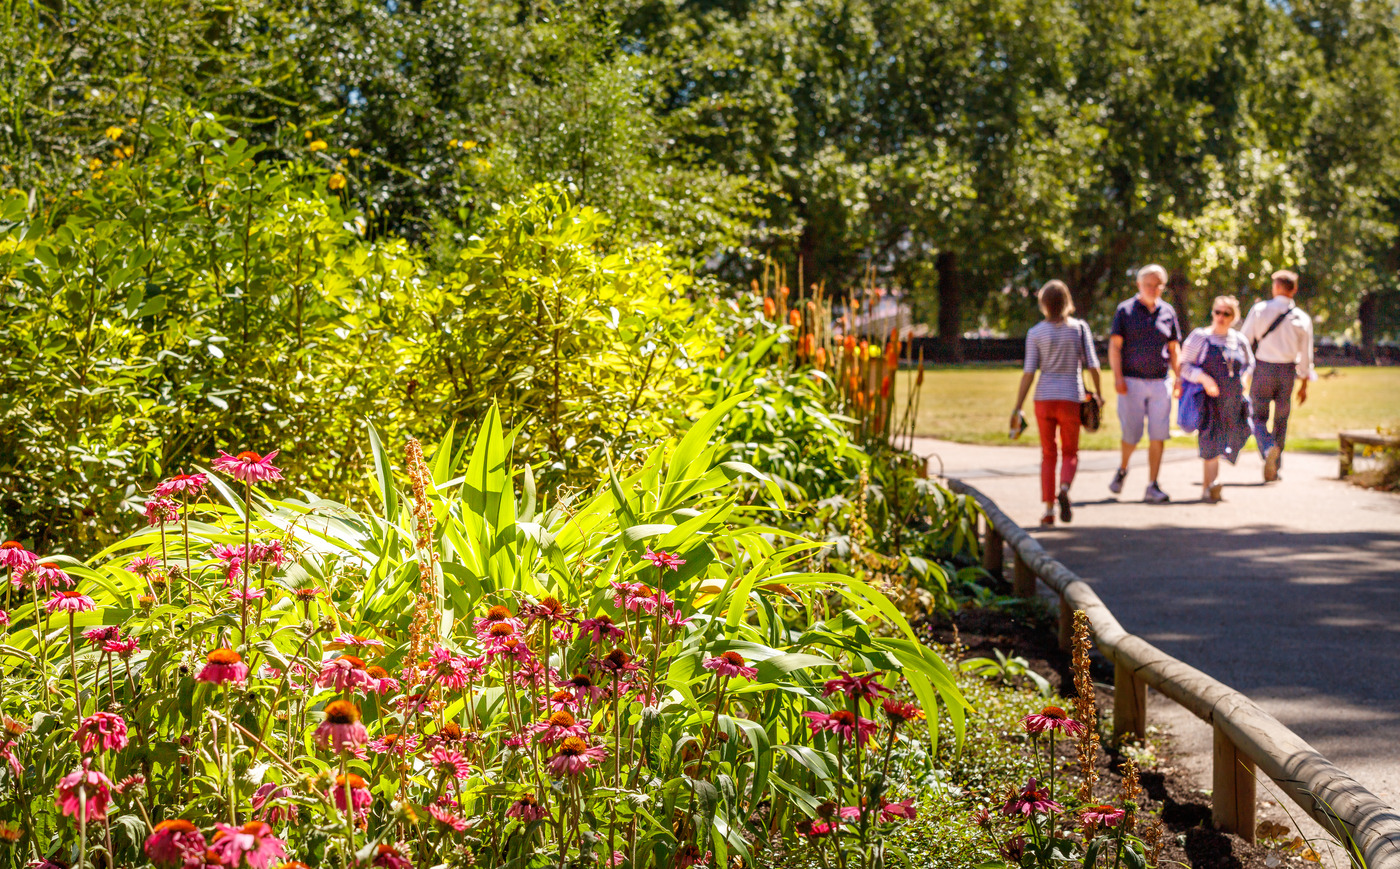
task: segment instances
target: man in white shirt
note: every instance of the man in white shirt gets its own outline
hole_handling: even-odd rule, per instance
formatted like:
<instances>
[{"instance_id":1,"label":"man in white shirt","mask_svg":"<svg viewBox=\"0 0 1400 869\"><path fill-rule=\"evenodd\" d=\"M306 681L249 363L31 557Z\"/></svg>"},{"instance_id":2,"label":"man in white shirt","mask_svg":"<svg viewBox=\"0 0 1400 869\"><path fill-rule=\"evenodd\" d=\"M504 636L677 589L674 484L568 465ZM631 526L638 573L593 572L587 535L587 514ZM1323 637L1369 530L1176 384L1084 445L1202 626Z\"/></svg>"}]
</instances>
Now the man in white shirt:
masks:
<instances>
[{"instance_id":1,"label":"man in white shirt","mask_svg":"<svg viewBox=\"0 0 1400 869\"><path fill-rule=\"evenodd\" d=\"M1311 318L1293 304L1299 283L1297 273L1281 269L1272 275L1272 299L1255 304L1244 321L1241 331L1254 347L1256 363L1250 391L1255 439L1265 460L1264 480L1270 482L1278 479L1291 405L1292 386L1296 379L1299 383L1297 399L1300 406L1306 401L1308 382L1316 377L1313 368L1313 330ZM1273 428L1269 430L1270 404L1273 404Z\"/></svg>"}]
</instances>

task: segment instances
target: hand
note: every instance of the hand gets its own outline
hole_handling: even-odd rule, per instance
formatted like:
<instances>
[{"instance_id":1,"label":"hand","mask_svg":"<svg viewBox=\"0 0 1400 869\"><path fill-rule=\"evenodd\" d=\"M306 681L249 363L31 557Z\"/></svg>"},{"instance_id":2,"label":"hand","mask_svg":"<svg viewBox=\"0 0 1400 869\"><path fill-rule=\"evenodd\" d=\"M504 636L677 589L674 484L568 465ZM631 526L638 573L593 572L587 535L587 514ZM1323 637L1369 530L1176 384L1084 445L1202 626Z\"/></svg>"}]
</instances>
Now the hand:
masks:
<instances>
[{"instance_id":1,"label":"hand","mask_svg":"<svg viewBox=\"0 0 1400 869\"><path fill-rule=\"evenodd\" d=\"M1125 378L1122 376L1115 374L1115 391L1120 395L1127 395L1128 390Z\"/></svg>"},{"instance_id":2,"label":"hand","mask_svg":"<svg viewBox=\"0 0 1400 869\"><path fill-rule=\"evenodd\" d=\"M1019 427L1020 423L1019 417L1022 412L1018 409L1011 414L1008 429L1010 431L1014 431Z\"/></svg>"},{"instance_id":3,"label":"hand","mask_svg":"<svg viewBox=\"0 0 1400 869\"><path fill-rule=\"evenodd\" d=\"M1181 378L1177 377L1174 382L1172 393L1173 397L1179 399L1182 394L1183 386Z\"/></svg>"},{"instance_id":4,"label":"hand","mask_svg":"<svg viewBox=\"0 0 1400 869\"><path fill-rule=\"evenodd\" d=\"M1201 385L1208 396L1213 397L1218 397L1220 393L1219 387L1216 381L1208 375L1202 374Z\"/></svg>"},{"instance_id":5,"label":"hand","mask_svg":"<svg viewBox=\"0 0 1400 869\"><path fill-rule=\"evenodd\" d=\"M1300 407L1307 401L1307 381L1303 381L1298 390L1297 397L1297 402Z\"/></svg>"},{"instance_id":6,"label":"hand","mask_svg":"<svg viewBox=\"0 0 1400 869\"><path fill-rule=\"evenodd\" d=\"M1101 393L1096 393L1093 394L1100 408L1104 407L1105 401Z\"/></svg>"}]
</instances>

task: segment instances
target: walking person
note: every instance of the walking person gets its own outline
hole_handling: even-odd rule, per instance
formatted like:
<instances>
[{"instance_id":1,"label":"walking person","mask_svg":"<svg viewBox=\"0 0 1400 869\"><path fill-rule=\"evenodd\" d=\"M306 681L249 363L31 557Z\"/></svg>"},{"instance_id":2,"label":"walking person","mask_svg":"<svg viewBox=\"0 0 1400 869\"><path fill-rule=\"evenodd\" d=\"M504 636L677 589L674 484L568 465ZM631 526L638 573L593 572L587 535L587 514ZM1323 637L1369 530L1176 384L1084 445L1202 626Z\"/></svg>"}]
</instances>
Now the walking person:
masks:
<instances>
[{"instance_id":1,"label":"walking person","mask_svg":"<svg viewBox=\"0 0 1400 869\"><path fill-rule=\"evenodd\" d=\"M1264 480L1269 483L1278 479L1286 438L1293 382L1298 381L1297 401L1300 407L1306 402L1308 382L1315 377L1313 366L1313 328L1311 318L1295 305L1294 299L1298 288L1298 275L1292 271L1280 270L1272 274L1272 298L1258 303L1252 307L1240 331L1251 344L1257 362L1251 385L1251 401L1253 408L1253 430L1257 445L1264 459ZM1272 432L1269 427L1271 404L1273 421Z\"/></svg>"},{"instance_id":2,"label":"walking person","mask_svg":"<svg viewBox=\"0 0 1400 869\"><path fill-rule=\"evenodd\" d=\"M1030 329L1027 335L1023 371L1011 425L1013 429L1019 424L1022 408L1037 371L1041 373L1035 392L1034 409L1041 445L1041 496L1046 509L1039 523L1043 526L1054 526L1057 501L1061 522L1072 521L1072 507L1069 491L1077 469L1081 406L1086 397L1082 372L1088 370L1093 381L1095 401L1102 404L1099 362L1087 324L1069 316L1074 309L1068 286L1058 280L1051 280L1039 290L1038 302L1045 319ZM1059 485L1056 489L1057 452L1060 460Z\"/></svg>"},{"instance_id":3,"label":"walking person","mask_svg":"<svg viewBox=\"0 0 1400 869\"><path fill-rule=\"evenodd\" d=\"M1122 433L1120 466L1108 487L1115 494L1121 493L1128 471L1129 461L1146 428L1149 444L1148 457L1149 479L1143 500L1156 503L1170 501L1169 496L1159 487L1158 480L1165 443L1169 436L1172 395L1166 381L1168 373L1179 376L1178 353L1182 336L1179 320L1173 307L1160 299L1167 280L1167 272L1161 265L1144 266L1137 274L1138 294L1117 307L1110 332L1109 354L1118 400L1118 415Z\"/></svg>"},{"instance_id":4,"label":"walking person","mask_svg":"<svg viewBox=\"0 0 1400 869\"><path fill-rule=\"evenodd\" d=\"M1243 383L1254 367L1254 357L1246 336L1232 327L1239 321L1239 304L1234 296L1219 296L1212 302L1212 326L1194 329L1183 344L1180 373L1181 379L1202 385L1205 393L1198 439L1199 454L1204 463L1202 501L1217 504L1221 499L1222 484L1217 482L1221 457L1233 465L1250 436L1250 403Z\"/></svg>"}]
</instances>

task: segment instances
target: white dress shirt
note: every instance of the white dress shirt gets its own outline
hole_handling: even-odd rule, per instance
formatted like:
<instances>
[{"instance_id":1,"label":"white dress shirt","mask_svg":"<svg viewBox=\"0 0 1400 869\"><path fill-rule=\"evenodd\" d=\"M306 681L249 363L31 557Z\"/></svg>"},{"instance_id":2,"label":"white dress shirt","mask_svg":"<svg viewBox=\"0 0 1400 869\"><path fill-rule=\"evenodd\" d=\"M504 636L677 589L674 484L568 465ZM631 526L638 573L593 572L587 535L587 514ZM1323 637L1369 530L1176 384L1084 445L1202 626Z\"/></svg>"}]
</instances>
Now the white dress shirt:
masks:
<instances>
[{"instance_id":1,"label":"white dress shirt","mask_svg":"<svg viewBox=\"0 0 1400 869\"><path fill-rule=\"evenodd\" d=\"M1297 379L1312 380L1316 377L1313 367L1313 325L1310 317L1294 305L1293 300L1286 296L1278 296L1253 305L1239 331L1251 342L1258 340L1259 344L1255 355L1256 361L1278 364L1295 364ZM1278 327L1260 340L1264 333L1286 309L1288 314Z\"/></svg>"}]
</instances>

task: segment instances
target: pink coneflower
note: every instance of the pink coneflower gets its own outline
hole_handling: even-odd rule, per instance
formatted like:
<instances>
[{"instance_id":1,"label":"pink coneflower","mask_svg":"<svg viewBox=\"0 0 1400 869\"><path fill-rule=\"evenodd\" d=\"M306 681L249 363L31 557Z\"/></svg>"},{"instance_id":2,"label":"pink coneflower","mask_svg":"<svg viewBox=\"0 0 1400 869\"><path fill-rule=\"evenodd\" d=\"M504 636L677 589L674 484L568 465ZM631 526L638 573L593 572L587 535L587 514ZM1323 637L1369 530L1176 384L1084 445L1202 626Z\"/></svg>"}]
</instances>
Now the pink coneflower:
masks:
<instances>
[{"instance_id":1,"label":"pink coneflower","mask_svg":"<svg viewBox=\"0 0 1400 869\"><path fill-rule=\"evenodd\" d=\"M263 821L271 825L276 825L286 821L296 821L299 814L298 807L293 803L283 802L291 797L290 788L266 782L254 792L251 802L251 808L255 820Z\"/></svg>"},{"instance_id":2,"label":"pink coneflower","mask_svg":"<svg viewBox=\"0 0 1400 869\"><path fill-rule=\"evenodd\" d=\"M76 817L85 808L84 820L88 823L105 817L110 800L110 780L100 772L91 768L91 758L84 758L81 767L63 778L57 787L57 803L63 815ZM80 799L80 795L85 798L85 803Z\"/></svg>"},{"instance_id":3,"label":"pink coneflower","mask_svg":"<svg viewBox=\"0 0 1400 869\"><path fill-rule=\"evenodd\" d=\"M823 697L829 697L838 693L850 698L866 701L874 705L882 695L890 693L889 689L875 682L882 674L877 672L855 677L843 670L841 677L827 681L823 688Z\"/></svg>"},{"instance_id":4,"label":"pink coneflower","mask_svg":"<svg viewBox=\"0 0 1400 869\"><path fill-rule=\"evenodd\" d=\"M687 562L677 556L663 551L651 551L649 548L643 557L658 569L676 571Z\"/></svg>"},{"instance_id":5,"label":"pink coneflower","mask_svg":"<svg viewBox=\"0 0 1400 869\"><path fill-rule=\"evenodd\" d=\"M88 596L78 591L72 590L54 592L53 596L45 603L46 611L50 614L59 611L74 613L92 611L95 607L94 601Z\"/></svg>"},{"instance_id":6,"label":"pink coneflower","mask_svg":"<svg viewBox=\"0 0 1400 869\"><path fill-rule=\"evenodd\" d=\"M118 714L106 712L96 712L82 720L73 737L74 742L78 742L83 753L88 753L98 750L120 750L128 744L127 727L125 720Z\"/></svg>"},{"instance_id":7,"label":"pink coneflower","mask_svg":"<svg viewBox=\"0 0 1400 869\"><path fill-rule=\"evenodd\" d=\"M858 737L858 744L863 747L878 730L878 724L868 719L858 718L847 709L839 709L834 712L828 713L811 711L803 712L803 716L809 719L809 727L814 735L820 732L836 733L847 745Z\"/></svg>"},{"instance_id":8,"label":"pink coneflower","mask_svg":"<svg viewBox=\"0 0 1400 869\"><path fill-rule=\"evenodd\" d=\"M10 623L10 618L8 612L0 609L0 627L8 627Z\"/></svg>"},{"instance_id":9,"label":"pink coneflower","mask_svg":"<svg viewBox=\"0 0 1400 869\"><path fill-rule=\"evenodd\" d=\"M17 541L10 540L0 543L0 566L8 567L18 571L24 571L37 562L37 556L27 550Z\"/></svg>"},{"instance_id":10,"label":"pink coneflower","mask_svg":"<svg viewBox=\"0 0 1400 869\"><path fill-rule=\"evenodd\" d=\"M546 713L557 711L563 711L574 712L579 708L580 702L573 692L566 688L561 688L546 697L540 697L538 702Z\"/></svg>"},{"instance_id":11,"label":"pink coneflower","mask_svg":"<svg viewBox=\"0 0 1400 869\"><path fill-rule=\"evenodd\" d=\"M360 712L357 706L349 701L338 700L330 702L325 708L325 718L314 732L315 740L321 748L335 751L350 750L365 745L368 740L367 730L360 720Z\"/></svg>"},{"instance_id":12,"label":"pink coneflower","mask_svg":"<svg viewBox=\"0 0 1400 869\"><path fill-rule=\"evenodd\" d=\"M494 605L489 608L484 616L476 620L474 624L475 631L479 637L489 631L492 626L499 624L509 624L517 631L523 628L523 624L508 607L501 605Z\"/></svg>"},{"instance_id":13,"label":"pink coneflower","mask_svg":"<svg viewBox=\"0 0 1400 869\"><path fill-rule=\"evenodd\" d=\"M194 824L184 819L173 819L158 822L144 844L144 852L159 869L200 869L204 864L207 847L205 838Z\"/></svg>"},{"instance_id":14,"label":"pink coneflower","mask_svg":"<svg viewBox=\"0 0 1400 869\"><path fill-rule=\"evenodd\" d=\"M120 634L120 626L99 626L82 631L83 638L96 646L100 646L109 641L118 639Z\"/></svg>"},{"instance_id":15,"label":"pink coneflower","mask_svg":"<svg viewBox=\"0 0 1400 869\"><path fill-rule=\"evenodd\" d=\"M681 613L673 608L668 608L664 618L665 624L672 628L678 628L688 626L694 621L694 617L686 617L681 615Z\"/></svg>"},{"instance_id":16,"label":"pink coneflower","mask_svg":"<svg viewBox=\"0 0 1400 869\"><path fill-rule=\"evenodd\" d=\"M114 654L124 659L128 659L133 654L139 650L139 639L135 637L130 637L123 639L109 640L103 644L103 651L110 654Z\"/></svg>"},{"instance_id":17,"label":"pink coneflower","mask_svg":"<svg viewBox=\"0 0 1400 869\"><path fill-rule=\"evenodd\" d=\"M75 582L56 564L52 562L42 562L30 566L27 575L28 582L35 588L41 591L53 589L61 585L66 588L72 588Z\"/></svg>"},{"instance_id":18,"label":"pink coneflower","mask_svg":"<svg viewBox=\"0 0 1400 869\"><path fill-rule=\"evenodd\" d=\"M279 540L264 542L253 542L251 548L251 556L248 560L255 564L270 564L277 568L284 567L293 561L292 555L286 552L283 543Z\"/></svg>"},{"instance_id":19,"label":"pink coneflower","mask_svg":"<svg viewBox=\"0 0 1400 869\"><path fill-rule=\"evenodd\" d=\"M1101 825L1107 827L1114 827L1125 818L1125 813L1123 809L1108 805L1097 805L1081 810L1080 817L1083 824L1088 825Z\"/></svg>"},{"instance_id":20,"label":"pink coneflower","mask_svg":"<svg viewBox=\"0 0 1400 869\"><path fill-rule=\"evenodd\" d=\"M539 805L532 791L524 794L510 805L506 812L506 816L515 818L523 822L528 823L543 819L548 816L544 808Z\"/></svg>"},{"instance_id":21,"label":"pink coneflower","mask_svg":"<svg viewBox=\"0 0 1400 869\"><path fill-rule=\"evenodd\" d=\"M333 792L333 798L337 809L343 812L346 810L345 793L347 782L349 786L351 804L356 815L360 815L366 813L373 802L373 798L364 779L356 774L350 773L336 776Z\"/></svg>"},{"instance_id":22,"label":"pink coneflower","mask_svg":"<svg viewBox=\"0 0 1400 869\"><path fill-rule=\"evenodd\" d=\"M579 703L593 703L606 695L606 688L594 682L590 676L584 673L576 673L562 684L572 690Z\"/></svg>"},{"instance_id":23,"label":"pink coneflower","mask_svg":"<svg viewBox=\"0 0 1400 869\"><path fill-rule=\"evenodd\" d=\"M144 513L149 525L154 526L163 523L177 521L179 516L179 503L171 499L158 497L149 499L145 502Z\"/></svg>"},{"instance_id":24,"label":"pink coneflower","mask_svg":"<svg viewBox=\"0 0 1400 869\"><path fill-rule=\"evenodd\" d=\"M209 844L209 851L228 869L240 869L244 866L254 869L268 869L285 856L285 843L273 835L273 829L266 823L259 821L251 821L239 827L218 823L213 841Z\"/></svg>"},{"instance_id":25,"label":"pink coneflower","mask_svg":"<svg viewBox=\"0 0 1400 869\"><path fill-rule=\"evenodd\" d=\"M320 586L314 587L299 588L294 591L294 595L299 602L308 603L313 600L318 596L324 594L324 590Z\"/></svg>"},{"instance_id":26,"label":"pink coneflower","mask_svg":"<svg viewBox=\"0 0 1400 869\"><path fill-rule=\"evenodd\" d=\"M805 834L811 839L820 839L834 832L839 829L839 822L835 821L812 822L805 830Z\"/></svg>"},{"instance_id":27,"label":"pink coneflower","mask_svg":"<svg viewBox=\"0 0 1400 869\"><path fill-rule=\"evenodd\" d=\"M179 474L158 484L152 493L158 498L165 498L178 493L184 493L190 496L197 495L203 488L207 482L207 476L201 472L193 474Z\"/></svg>"},{"instance_id":28,"label":"pink coneflower","mask_svg":"<svg viewBox=\"0 0 1400 869\"><path fill-rule=\"evenodd\" d=\"M546 596L537 603L524 605L521 612L530 622L542 622L553 625L560 625L574 622L579 609L565 606L553 596Z\"/></svg>"},{"instance_id":29,"label":"pink coneflower","mask_svg":"<svg viewBox=\"0 0 1400 869\"><path fill-rule=\"evenodd\" d=\"M414 693L397 698L395 705L399 710L416 714L420 714L430 711L439 705L427 693Z\"/></svg>"},{"instance_id":30,"label":"pink coneflower","mask_svg":"<svg viewBox=\"0 0 1400 869\"><path fill-rule=\"evenodd\" d=\"M617 627L611 618L605 614L601 614L595 617L587 619L580 623L579 628L580 634L589 637L592 643L603 643L625 637L625 633L621 628Z\"/></svg>"},{"instance_id":31,"label":"pink coneflower","mask_svg":"<svg viewBox=\"0 0 1400 869\"><path fill-rule=\"evenodd\" d=\"M905 820L913 820L917 818L917 809L912 798L903 801L883 803L880 809L880 816L882 821Z\"/></svg>"},{"instance_id":32,"label":"pink coneflower","mask_svg":"<svg viewBox=\"0 0 1400 869\"><path fill-rule=\"evenodd\" d=\"M459 752L439 747L434 749L430 757L430 763L441 774L445 777L460 780L469 777L471 770L470 764L464 756Z\"/></svg>"},{"instance_id":33,"label":"pink coneflower","mask_svg":"<svg viewBox=\"0 0 1400 869\"><path fill-rule=\"evenodd\" d=\"M148 576L160 563L159 559L149 556L142 556L134 558L128 562L125 569L142 577Z\"/></svg>"},{"instance_id":34,"label":"pink coneflower","mask_svg":"<svg viewBox=\"0 0 1400 869\"><path fill-rule=\"evenodd\" d=\"M417 751L419 744L417 736L412 733L390 733L370 741L369 746L372 751L377 754L392 754L402 757Z\"/></svg>"},{"instance_id":35,"label":"pink coneflower","mask_svg":"<svg viewBox=\"0 0 1400 869\"><path fill-rule=\"evenodd\" d=\"M585 737L588 732L591 722L587 720L578 721L571 712L562 710L552 713L544 722L538 722L528 725L527 729L536 734L537 741L544 744L552 744L563 740L569 737Z\"/></svg>"},{"instance_id":36,"label":"pink coneflower","mask_svg":"<svg viewBox=\"0 0 1400 869\"><path fill-rule=\"evenodd\" d=\"M332 650L339 650L352 649L361 654L367 651L380 652L386 647L383 641L376 639L354 634L342 634L335 637L327 643L326 648Z\"/></svg>"},{"instance_id":37,"label":"pink coneflower","mask_svg":"<svg viewBox=\"0 0 1400 869\"><path fill-rule=\"evenodd\" d=\"M747 666L741 654L731 650L705 660L702 666L706 669L712 670L719 676L730 678L741 676L752 679L757 673L756 668Z\"/></svg>"},{"instance_id":38,"label":"pink coneflower","mask_svg":"<svg viewBox=\"0 0 1400 869\"><path fill-rule=\"evenodd\" d=\"M1076 736L1088 730L1085 725L1067 716L1066 712L1062 708L1054 706L1047 706L1039 713L1033 713L1026 716L1021 719L1024 729L1031 734L1040 734L1048 731L1061 730L1072 736Z\"/></svg>"},{"instance_id":39,"label":"pink coneflower","mask_svg":"<svg viewBox=\"0 0 1400 869\"><path fill-rule=\"evenodd\" d=\"M589 746L583 737L568 737L561 742L556 753L547 763L550 773L556 777L577 776L587 771L607 756L606 750L600 746Z\"/></svg>"},{"instance_id":40,"label":"pink coneflower","mask_svg":"<svg viewBox=\"0 0 1400 869\"><path fill-rule=\"evenodd\" d=\"M451 690L460 690L467 687L474 674L465 667L465 659L452 653L442 646L435 646L429 656L429 662L432 666L437 676L437 684Z\"/></svg>"},{"instance_id":41,"label":"pink coneflower","mask_svg":"<svg viewBox=\"0 0 1400 869\"><path fill-rule=\"evenodd\" d=\"M316 683L321 687L333 687L341 693L351 693L360 688L369 686L373 681L366 670L366 663L361 659L352 655L343 655L337 658L324 662Z\"/></svg>"},{"instance_id":42,"label":"pink coneflower","mask_svg":"<svg viewBox=\"0 0 1400 869\"><path fill-rule=\"evenodd\" d=\"M382 843L377 846L375 858L371 864L380 869L412 869L411 863L404 857L396 845Z\"/></svg>"},{"instance_id":43,"label":"pink coneflower","mask_svg":"<svg viewBox=\"0 0 1400 869\"><path fill-rule=\"evenodd\" d=\"M366 667L366 672L370 679L367 689L381 695L392 693L400 688L400 684L398 680L390 676L384 668L376 665Z\"/></svg>"},{"instance_id":44,"label":"pink coneflower","mask_svg":"<svg viewBox=\"0 0 1400 869\"><path fill-rule=\"evenodd\" d=\"M526 736L519 734L515 734L502 740L502 745L507 748L514 750L524 750L528 744L528 740Z\"/></svg>"},{"instance_id":45,"label":"pink coneflower","mask_svg":"<svg viewBox=\"0 0 1400 869\"><path fill-rule=\"evenodd\" d=\"M641 665L632 659L628 653L620 649L615 649L607 655L591 663L593 667L612 676L615 680L641 669Z\"/></svg>"},{"instance_id":46,"label":"pink coneflower","mask_svg":"<svg viewBox=\"0 0 1400 869\"><path fill-rule=\"evenodd\" d=\"M611 857L606 860L606 865L611 869L622 865L626 859L625 855L620 851L615 850L611 856Z\"/></svg>"},{"instance_id":47,"label":"pink coneflower","mask_svg":"<svg viewBox=\"0 0 1400 869\"><path fill-rule=\"evenodd\" d=\"M634 583L614 580L610 583L614 590L613 603L617 608L635 612L640 611L650 614L654 611L656 604L655 592L647 585L640 583Z\"/></svg>"},{"instance_id":48,"label":"pink coneflower","mask_svg":"<svg viewBox=\"0 0 1400 869\"><path fill-rule=\"evenodd\" d=\"M885 699L880 706L893 727L898 727L908 722L926 717L924 711L915 704L902 702L892 699Z\"/></svg>"},{"instance_id":49,"label":"pink coneflower","mask_svg":"<svg viewBox=\"0 0 1400 869\"><path fill-rule=\"evenodd\" d=\"M677 869L687 869L692 866L707 864L711 862L713 856L711 851L701 852L698 846L692 843L686 843L675 853L674 862Z\"/></svg>"},{"instance_id":50,"label":"pink coneflower","mask_svg":"<svg viewBox=\"0 0 1400 869\"><path fill-rule=\"evenodd\" d=\"M465 832L470 826L466 820L449 810L446 806L430 805L428 809L429 814L439 823L456 832Z\"/></svg>"},{"instance_id":51,"label":"pink coneflower","mask_svg":"<svg viewBox=\"0 0 1400 869\"><path fill-rule=\"evenodd\" d=\"M19 776L22 771L22 766L14 754L14 748L17 747L17 741L13 739L0 738L0 761L4 761L9 765L15 776Z\"/></svg>"},{"instance_id":52,"label":"pink coneflower","mask_svg":"<svg viewBox=\"0 0 1400 869\"><path fill-rule=\"evenodd\" d=\"M266 591L263 589L256 589L245 585L238 589L230 589L229 596L232 600L239 601L248 601L261 599L266 597Z\"/></svg>"},{"instance_id":53,"label":"pink coneflower","mask_svg":"<svg viewBox=\"0 0 1400 869\"><path fill-rule=\"evenodd\" d=\"M247 680L249 671L238 653L229 648L220 648L212 651L208 654L205 665L196 676L196 680L216 684L224 684L230 682L241 683Z\"/></svg>"},{"instance_id":54,"label":"pink coneflower","mask_svg":"<svg viewBox=\"0 0 1400 869\"><path fill-rule=\"evenodd\" d=\"M272 465L272 460L277 456L279 451L275 450L263 456L251 451L244 451L234 456L220 450L220 456L213 461L212 466L214 470L229 474L241 482L252 484L281 480L281 471Z\"/></svg>"},{"instance_id":55,"label":"pink coneflower","mask_svg":"<svg viewBox=\"0 0 1400 869\"><path fill-rule=\"evenodd\" d=\"M1062 808L1050 798L1048 790L1039 787L1036 779L1032 777L1028 781L1025 787L1018 793L1013 793L1008 799L1002 810L1004 814L1011 816L1020 815L1029 817L1034 814L1044 814L1058 811Z\"/></svg>"}]
</instances>

